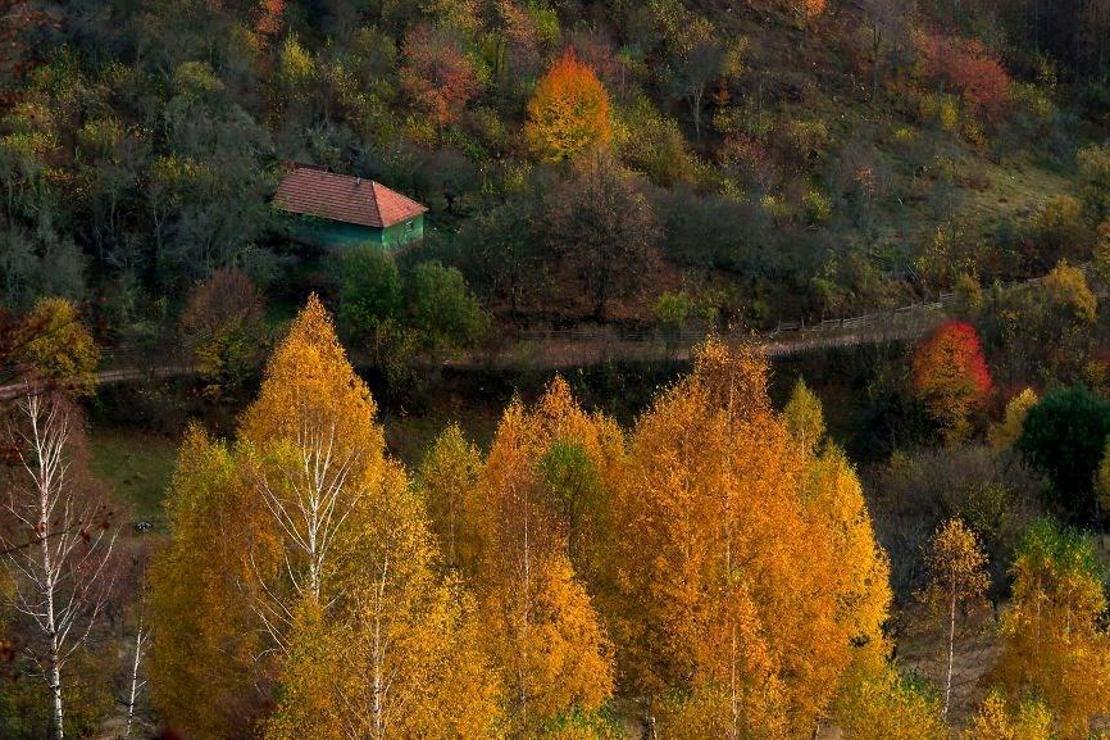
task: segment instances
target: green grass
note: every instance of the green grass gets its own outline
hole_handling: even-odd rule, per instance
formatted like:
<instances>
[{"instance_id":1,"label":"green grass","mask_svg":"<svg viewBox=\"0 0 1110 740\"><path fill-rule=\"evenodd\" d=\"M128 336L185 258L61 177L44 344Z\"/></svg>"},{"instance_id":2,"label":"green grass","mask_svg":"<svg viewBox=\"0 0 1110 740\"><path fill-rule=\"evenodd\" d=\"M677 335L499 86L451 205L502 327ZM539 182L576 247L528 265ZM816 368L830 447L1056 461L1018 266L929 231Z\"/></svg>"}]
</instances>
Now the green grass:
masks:
<instances>
[{"instance_id":1,"label":"green grass","mask_svg":"<svg viewBox=\"0 0 1110 740\"><path fill-rule=\"evenodd\" d=\"M90 430L89 443L91 472L109 489L109 494L118 505L126 507L134 521L159 521L163 518L162 504L172 475L177 453L177 443L168 437L139 430L110 427L97 427Z\"/></svg>"},{"instance_id":2,"label":"green grass","mask_svg":"<svg viewBox=\"0 0 1110 740\"><path fill-rule=\"evenodd\" d=\"M982 159L969 159L961 164L965 174L975 170L985 181L987 186L981 190L966 189L961 216L981 224L997 223L1002 218L1022 217L1041 208L1052 197L1073 192L1075 183L1063 175L1032 163L1014 163L1007 166L1001 166Z\"/></svg>"}]
</instances>

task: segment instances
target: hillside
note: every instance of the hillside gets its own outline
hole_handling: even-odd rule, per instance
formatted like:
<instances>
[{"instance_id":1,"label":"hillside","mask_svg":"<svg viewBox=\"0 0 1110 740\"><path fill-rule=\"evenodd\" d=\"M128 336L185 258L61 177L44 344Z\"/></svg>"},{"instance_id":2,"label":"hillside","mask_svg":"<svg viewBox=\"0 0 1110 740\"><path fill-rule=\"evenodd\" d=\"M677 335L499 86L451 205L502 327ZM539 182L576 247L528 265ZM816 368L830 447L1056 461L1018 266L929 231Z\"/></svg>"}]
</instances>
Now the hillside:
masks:
<instances>
[{"instance_id":1,"label":"hillside","mask_svg":"<svg viewBox=\"0 0 1110 740\"><path fill-rule=\"evenodd\" d=\"M1032 53L1020 13L998 18L979 5L907 7L879 0L857 3L798 2L606 4L481 2L409 5L193 2L37 5L7 67L9 110L3 124L7 304L26 308L42 291L97 300L107 330L118 337L157 321L161 296L173 312L191 285L222 265L241 268L275 300L294 304L304 297L306 275L337 304L343 291L331 258L289 240L289 222L267 205L287 161L302 161L386 183L431 207L425 244L404 256L401 269L434 257L461 269L471 287L500 321L561 323L600 318L651 324L663 291L688 298L700 320L768 326L778 321L853 314L949 288L965 273L982 283L1043 273L1023 244L1055 238L1037 232L1037 214L1081 190L1075 152L1105 137L1107 114L1095 69L1063 54ZM592 78L607 110L602 126L569 149L543 155L528 127L538 83L568 50L579 74L559 94L572 96ZM1090 247L1078 243L1059 256L1086 260Z\"/></svg>"}]
</instances>

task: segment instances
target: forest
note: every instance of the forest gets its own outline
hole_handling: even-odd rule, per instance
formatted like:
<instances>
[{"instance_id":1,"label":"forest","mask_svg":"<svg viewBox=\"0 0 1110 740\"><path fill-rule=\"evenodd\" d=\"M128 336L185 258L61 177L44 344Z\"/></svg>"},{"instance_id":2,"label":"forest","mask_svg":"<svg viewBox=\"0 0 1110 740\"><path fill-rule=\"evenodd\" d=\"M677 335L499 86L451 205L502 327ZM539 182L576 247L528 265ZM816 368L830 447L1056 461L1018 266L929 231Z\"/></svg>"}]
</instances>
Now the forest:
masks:
<instances>
[{"instance_id":1,"label":"forest","mask_svg":"<svg viewBox=\"0 0 1110 740\"><path fill-rule=\"evenodd\" d=\"M24 0L0 0L0 738L26 739L739 738L1046 740L1110 735L1110 0Z\"/></svg>"}]
</instances>

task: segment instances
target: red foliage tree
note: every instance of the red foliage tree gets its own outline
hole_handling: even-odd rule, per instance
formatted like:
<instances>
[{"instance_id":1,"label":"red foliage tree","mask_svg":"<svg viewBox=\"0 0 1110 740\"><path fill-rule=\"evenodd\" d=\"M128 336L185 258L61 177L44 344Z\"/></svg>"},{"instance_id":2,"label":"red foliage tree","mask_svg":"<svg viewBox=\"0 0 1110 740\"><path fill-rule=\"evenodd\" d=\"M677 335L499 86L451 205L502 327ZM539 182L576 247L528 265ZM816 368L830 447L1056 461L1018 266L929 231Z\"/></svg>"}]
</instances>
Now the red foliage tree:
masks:
<instances>
[{"instance_id":1,"label":"red foliage tree","mask_svg":"<svg viewBox=\"0 0 1110 740\"><path fill-rule=\"evenodd\" d=\"M285 0L260 0L256 9L257 19L255 26L256 31L268 44L281 33L284 25Z\"/></svg>"},{"instance_id":2,"label":"red foliage tree","mask_svg":"<svg viewBox=\"0 0 1110 740\"><path fill-rule=\"evenodd\" d=\"M433 119L440 129L457 119L469 101L478 92L479 82L474 65L467 55L460 39L450 30L421 24L407 34L403 48L404 65L401 71L401 85L413 102Z\"/></svg>"},{"instance_id":3,"label":"red foliage tree","mask_svg":"<svg viewBox=\"0 0 1110 740\"><path fill-rule=\"evenodd\" d=\"M1011 78L1000 62L980 40L940 35L928 35L919 40L919 44L925 75L939 79L952 86L965 101L981 111L989 118L998 118L1005 110L1010 98Z\"/></svg>"},{"instance_id":4,"label":"red foliage tree","mask_svg":"<svg viewBox=\"0 0 1110 740\"><path fill-rule=\"evenodd\" d=\"M979 337L974 327L965 322L951 321L941 326L918 346L912 359L912 382L914 394L923 402L930 416L937 422L948 437L959 437L966 431L969 414L982 404L992 387L992 381L983 353Z\"/></svg>"}]
</instances>

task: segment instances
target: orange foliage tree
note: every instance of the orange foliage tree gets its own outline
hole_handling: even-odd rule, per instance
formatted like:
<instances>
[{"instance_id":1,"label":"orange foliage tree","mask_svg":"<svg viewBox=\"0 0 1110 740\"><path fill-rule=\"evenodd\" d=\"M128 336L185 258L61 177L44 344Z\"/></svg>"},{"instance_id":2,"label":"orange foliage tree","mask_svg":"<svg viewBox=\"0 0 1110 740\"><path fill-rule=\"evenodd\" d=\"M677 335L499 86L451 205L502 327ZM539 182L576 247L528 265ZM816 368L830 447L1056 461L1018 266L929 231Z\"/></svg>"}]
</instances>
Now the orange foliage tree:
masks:
<instances>
[{"instance_id":1,"label":"orange foliage tree","mask_svg":"<svg viewBox=\"0 0 1110 740\"><path fill-rule=\"evenodd\" d=\"M527 108L528 118L525 128L525 136L534 154L544 161L557 162L570 159L587 150L608 147L612 138L611 106L608 93L592 69L580 60L572 49L567 49L539 82Z\"/></svg>"},{"instance_id":2,"label":"orange foliage tree","mask_svg":"<svg viewBox=\"0 0 1110 740\"><path fill-rule=\"evenodd\" d=\"M836 451L820 458L791 436L784 421L773 412L766 391L766 361L750 349L732 350L712 341L698 351L693 374L659 398L633 431L627 466L615 496L613 519L618 542L614 579L619 596L612 612L619 662L630 693L644 698L666 732L688 731L691 736L788 736L809 734L827 712L852 667L884 652L881 626L890 599L885 558L876 544L854 471Z\"/></svg>"},{"instance_id":3,"label":"orange foliage tree","mask_svg":"<svg viewBox=\"0 0 1110 740\"><path fill-rule=\"evenodd\" d=\"M827 0L797 0L796 7L797 11L806 21L815 18L823 13L827 6Z\"/></svg>"},{"instance_id":4,"label":"orange foliage tree","mask_svg":"<svg viewBox=\"0 0 1110 740\"><path fill-rule=\"evenodd\" d=\"M976 329L965 322L951 321L941 326L919 345L912 358L912 384L914 393L923 403L928 413L941 427L948 439L957 439L966 432L969 414L984 401L992 386L991 378Z\"/></svg>"},{"instance_id":5,"label":"orange foliage tree","mask_svg":"<svg viewBox=\"0 0 1110 740\"><path fill-rule=\"evenodd\" d=\"M492 653L507 690L511 722L517 731L527 733L572 712L593 712L611 695L614 681L610 643L576 565L589 572L603 534L592 529L603 506L601 487L593 485L620 456L621 432L611 422L586 415L576 406L564 381L557 380L534 410L515 400L505 412L478 480L475 537L479 544L474 578Z\"/></svg>"}]
</instances>

